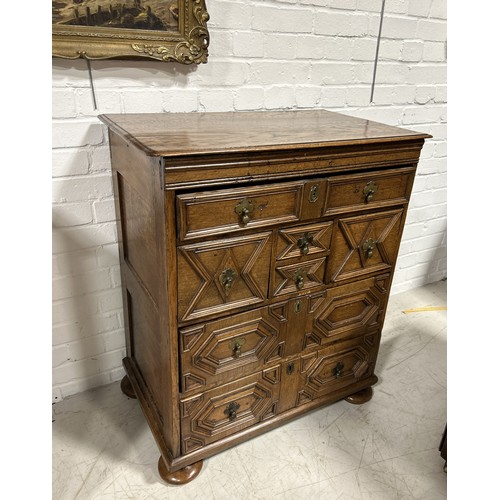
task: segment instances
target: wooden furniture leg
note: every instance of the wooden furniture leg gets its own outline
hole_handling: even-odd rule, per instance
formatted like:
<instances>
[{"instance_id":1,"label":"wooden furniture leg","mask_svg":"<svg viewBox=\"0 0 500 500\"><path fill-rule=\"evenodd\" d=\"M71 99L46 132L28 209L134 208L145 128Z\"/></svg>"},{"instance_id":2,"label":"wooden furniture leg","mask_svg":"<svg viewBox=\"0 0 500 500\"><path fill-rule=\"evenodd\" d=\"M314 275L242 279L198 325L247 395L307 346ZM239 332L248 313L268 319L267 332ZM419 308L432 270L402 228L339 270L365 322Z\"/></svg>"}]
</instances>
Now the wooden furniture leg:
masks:
<instances>
[{"instance_id":1,"label":"wooden furniture leg","mask_svg":"<svg viewBox=\"0 0 500 500\"><path fill-rule=\"evenodd\" d=\"M136 396L134 390L130 381L127 375L122 378L120 387L123 393L130 398L135 399L136 399Z\"/></svg>"},{"instance_id":2,"label":"wooden furniture leg","mask_svg":"<svg viewBox=\"0 0 500 500\"><path fill-rule=\"evenodd\" d=\"M362 404L367 402L371 399L373 395L373 391L372 387L369 387L344 398L344 400L352 404Z\"/></svg>"},{"instance_id":3,"label":"wooden furniture leg","mask_svg":"<svg viewBox=\"0 0 500 500\"><path fill-rule=\"evenodd\" d=\"M161 455L158 462L158 470L160 475L162 479L168 483L175 485L182 485L187 483L191 481L197 477L201 470L203 464L203 460L198 461L183 468L177 471L173 472L168 471L163 459Z\"/></svg>"}]
</instances>

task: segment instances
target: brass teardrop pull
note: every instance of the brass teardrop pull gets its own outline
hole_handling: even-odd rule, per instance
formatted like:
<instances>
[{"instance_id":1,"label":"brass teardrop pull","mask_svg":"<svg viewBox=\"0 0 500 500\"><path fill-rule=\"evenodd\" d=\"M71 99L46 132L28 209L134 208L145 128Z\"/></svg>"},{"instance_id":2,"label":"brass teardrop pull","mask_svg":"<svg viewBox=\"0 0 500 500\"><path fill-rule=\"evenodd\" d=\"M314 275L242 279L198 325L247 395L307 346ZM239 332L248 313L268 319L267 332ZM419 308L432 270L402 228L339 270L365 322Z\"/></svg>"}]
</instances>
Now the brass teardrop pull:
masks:
<instances>
[{"instance_id":1,"label":"brass teardrop pull","mask_svg":"<svg viewBox=\"0 0 500 500\"><path fill-rule=\"evenodd\" d=\"M304 286L305 282L306 272L302 270L296 270L293 276L293 280L298 290L301 290Z\"/></svg>"},{"instance_id":2,"label":"brass teardrop pull","mask_svg":"<svg viewBox=\"0 0 500 500\"><path fill-rule=\"evenodd\" d=\"M338 362L334 368L333 369L333 374L334 378L339 378L337 377L341 376L342 370L344 369L344 365L342 362Z\"/></svg>"},{"instance_id":3,"label":"brass teardrop pull","mask_svg":"<svg viewBox=\"0 0 500 500\"><path fill-rule=\"evenodd\" d=\"M235 212L239 215L241 225L246 226L250 222L254 209L254 205L249 199L244 199L237 204L235 208Z\"/></svg>"},{"instance_id":4,"label":"brass teardrop pull","mask_svg":"<svg viewBox=\"0 0 500 500\"><path fill-rule=\"evenodd\" d=\"M307 255L309 251L309 248L313 241L313 237L309 232L305 232L303 236L297 242L297 244L301 251L302 255Z\"/></svg>"},{"instance_id":5,"label":"brass teardrop pull","mask_svg":"<svg viewBox=\"0 0 500 500\"><path fill-rule=\"evenodd\" d=\"M366 240L363 246L363 248L365 252L367 258L371 258L373 256L373 252L375 248L376 244L376 243L373 239L369 238L371 239Z\"/></svg>"},{"instance_id":6,"label":"brass teardrop pull","mask_svg":"<svg viewBox=\"0 0 500 500\"><path fill-rule=\"evenodd\" d=\"M363 192L365 196L365 200L367 203L371 201L372 201L373 197L377 191L378 187L376 183L372 181L369 181L364 188Z\"/></svg>"},{"instance_id":7,"label":"brass teardrop pull","mask_svg":"<svg viewBox=\"0 0 500 500\"><path fill-rule=\"evenodd\" d=\"M237 411L240 407L239 403L234 402L230 402L228 406L224 411L224 414L228 415L229 420L231 421L236 419L237 415Z\"/></svg>"},{"instance_id":8,"label":"brass teardrop pull","mask_svg":"<svg viewBox=\"0 0 500 500\"><path fill-rule=\"evenodd\" d=\"M231 268L226 268L219 276L219 281L223 287L226 294L230 292L232 286L233 286L234 282L237 277L238 276L236 271L235 270Z\"/></svg>"},{"instance_id":9,"label":"brass teardrop pull","mask_svg":"<svg viewBox=\"0 0 500 500\"><path fill-rule=\"evenodd\" d=\"M241 338L233 339L230 343L231 350L235 358L239 358L241 355L241 349L243 345L244 345L246 341L244 337Z\"/></svg>"}]
</instances>

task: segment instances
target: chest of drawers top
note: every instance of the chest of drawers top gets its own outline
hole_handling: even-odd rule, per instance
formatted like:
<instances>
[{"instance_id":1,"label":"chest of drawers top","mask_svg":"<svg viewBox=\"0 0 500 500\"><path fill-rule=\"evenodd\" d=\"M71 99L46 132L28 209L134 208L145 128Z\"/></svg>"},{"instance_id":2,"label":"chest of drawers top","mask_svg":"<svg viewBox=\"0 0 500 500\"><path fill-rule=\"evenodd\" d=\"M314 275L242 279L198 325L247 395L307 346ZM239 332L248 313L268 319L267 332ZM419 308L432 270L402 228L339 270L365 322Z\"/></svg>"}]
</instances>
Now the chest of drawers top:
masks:
<instances>
[{"instance_id":1,"label":"chest of drawers top","mask_svg":"<svg viewBox=\"0 0 500 500\"><path fill-rule=\"evenodd\" d=\"M374 164L378 166L417 162L424 139L431 136L425 134L324 110L300 110L294 111L229 112L159 114L153 113L103 115L99 117L112 131L148 156L161 158L164 166L164 181L166 190L189 186L206 186L277 178L296 177L339 171L348 171L354 167L367 168Z\"/></svg>"}]
</instances>

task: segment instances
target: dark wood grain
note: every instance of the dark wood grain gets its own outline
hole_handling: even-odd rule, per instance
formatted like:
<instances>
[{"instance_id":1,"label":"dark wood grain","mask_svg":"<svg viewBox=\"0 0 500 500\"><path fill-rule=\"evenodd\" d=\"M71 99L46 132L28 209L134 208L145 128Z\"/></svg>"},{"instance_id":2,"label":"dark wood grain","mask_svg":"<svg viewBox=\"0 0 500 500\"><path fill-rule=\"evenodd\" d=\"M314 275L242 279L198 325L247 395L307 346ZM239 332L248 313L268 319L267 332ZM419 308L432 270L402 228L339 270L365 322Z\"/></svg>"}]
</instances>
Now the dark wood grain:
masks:
<instances>
[{"instance_id":1,"label":"dark wood grain","mask_svg":"<svg viewBox=\"0 0 500 500\"><path fill-rule=\"evenodd\" d=\"M171 484L184 484L198 475L204 459L321 406L343 399L358 405L372 398L375 367L394 269L421 147L427 135L324 111L289 112L109 115L100 117L109 127L124 304L127 356L123 361L127 375L121 383L124 394L137 398L162 455L158 465L161 477ZM243 205L252 209L246 218L236 207ZM369 197L365 186L377 187Z\"/></svg>"}]
</instances>

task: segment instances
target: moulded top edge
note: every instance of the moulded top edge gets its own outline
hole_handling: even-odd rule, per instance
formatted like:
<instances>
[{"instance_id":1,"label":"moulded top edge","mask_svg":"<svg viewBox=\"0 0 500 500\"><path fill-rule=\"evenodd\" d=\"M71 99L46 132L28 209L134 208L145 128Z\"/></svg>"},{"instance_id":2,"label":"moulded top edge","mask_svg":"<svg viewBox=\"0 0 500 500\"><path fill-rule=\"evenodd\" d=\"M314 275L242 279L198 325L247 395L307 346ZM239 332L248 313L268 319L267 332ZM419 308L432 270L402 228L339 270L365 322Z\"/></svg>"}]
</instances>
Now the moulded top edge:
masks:
<instances>
[{"instance_id":1,"label":"moulded top edge","mask_svg":"<svg viewBox=\"0 0 500 500\"><path fill-rule=\"evenodd\" d=\"M324 110L292 110L288 111L275 111L188 113L155 113L99 115L99 119L115 132L150 156L182 156L296 149L301 148L311 148L422 140L433 137L428 134L388 125L373 121Z\"/></svg>"}]
</instances>

